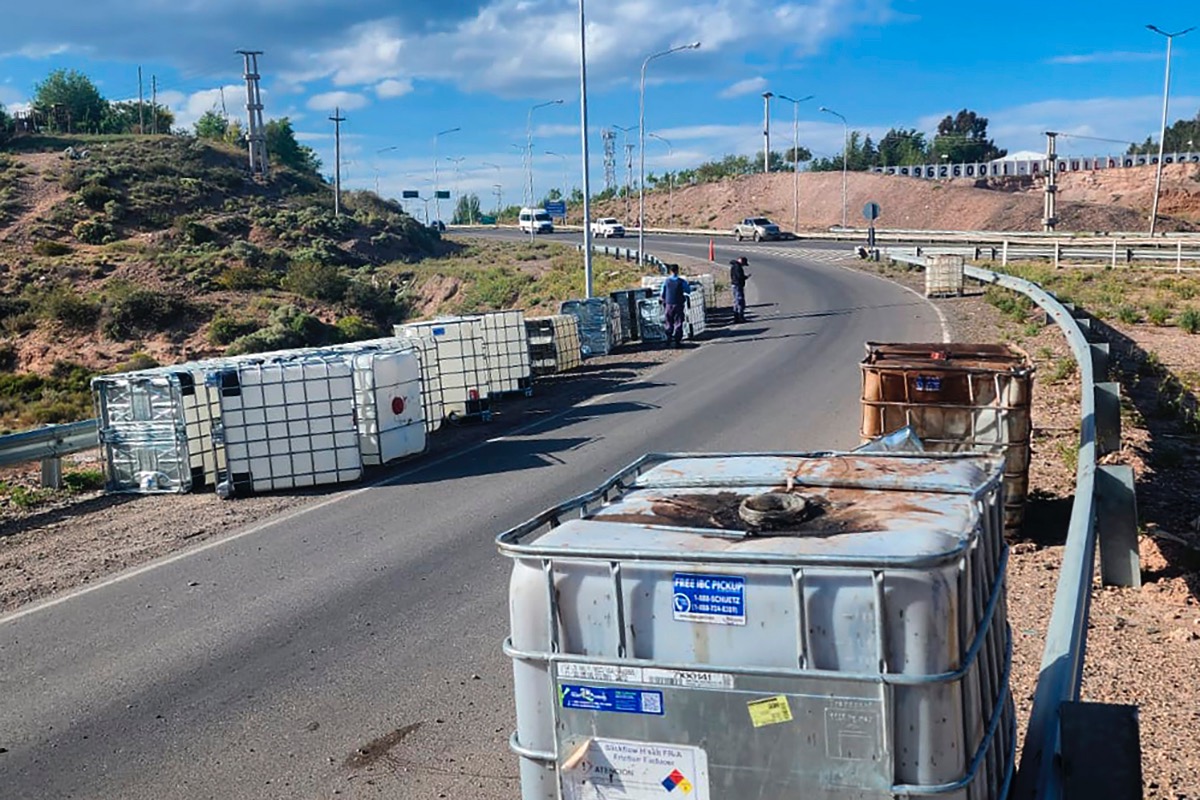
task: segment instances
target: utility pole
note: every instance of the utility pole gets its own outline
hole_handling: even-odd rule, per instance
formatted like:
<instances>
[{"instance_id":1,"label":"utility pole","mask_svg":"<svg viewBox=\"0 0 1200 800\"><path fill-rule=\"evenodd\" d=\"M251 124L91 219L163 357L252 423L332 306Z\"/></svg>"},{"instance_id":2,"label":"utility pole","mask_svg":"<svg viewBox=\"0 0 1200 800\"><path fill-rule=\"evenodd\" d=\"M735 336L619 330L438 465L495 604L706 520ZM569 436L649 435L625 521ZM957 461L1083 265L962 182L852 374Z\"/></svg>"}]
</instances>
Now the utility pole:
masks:
<instances>
[{"instance_id":1,"label":"utility pole","mask_svg":"<svg viewBox=\"0 0 1200 800\"><path fill-rule=\"evenodd\" d=\"M773 92L767 91L762 94L764 101L764 147L763 170L767 174L770 170L769 156L770 152L770 98L774 96Z\"/></svg>"},{"instance_id":2,"label":"utility pole","mask_svg":"<svg viewBox=\"0 0 1200 800\"><path fill-rule=\"evenodd\" d=\"M1047 131L1047 176L1044 194L1044 208L1043 231L1048 232L1053 232L1057 223L1056 214L1056 197L1057 187L1056 183L1057 167L1056 138L1058 134L1051 131Z\"/></svg>"},{"instance_id":3,"label":"utility pole","mask_svg":"<svg viewBox=\"0 0 1200 800\"><path fill-rule=\"evenodd\" d=\"M1173 33L1169 33L1160 29L1153 25L1146 25L1148 29L1167 38L1165 79L1164 83L1162 113L1156 173L1149 232L1152 237L1155 233L1161 184L1164 151L1171 69L1171 59L1173 39L1195 30L1194 27Z\"/></svg>"},{"instance_id":4,"label":"utility pole","mask_svg":"<svg viewBox=\"0 0 1200 800\"><path fill-rule=\"evenodd\" d=\"M152 74L152 101L151 105L152 125L152 134L158 134L157 127L158 116L157 105L157 89L156 76Z\"/></svg>"},{"instance_id":5,"label":"utility pole","mask_svg":"<svg viewBox=\"0 0 1200 800\"><path fill-rule=\"evenodd\" d=\"M264 51L253 51L239 50L238 53L244 56L244 77L246 81L247 99L249 158L251 173L264 179L268 176L268 157L266 145L265 128L262 114L263 108L260 89L260 76L257 65L257 57Z\"/></svg>"},{"instance_id":6,"label":"utility pole","mask_svg":"<svg viewBox=\"0 0 1200 800\"><path fill-rule=\"evenodd\" d=\"M603 147L603 158L605 191L611 190L615 191L617 183L616 179L615 132L605 127L601 132Z\"/></svg>"},{"instance_id":7,"label":"utility pole","mask_svg":"<svg viewBox=\"0 0 1200 800\"><path fill-rule=\"evenodd\" d=\"M143 78L141 65L138 65L138 85L139 97L138 104L139 124L138 135L144 134L144 120L143 97Z\"/></svg>"},{"instance_id":8,"label":"utility pole","mask_svg":"<svg viewBox=\"0 0 1200 800\"><path fill-rule=\"evenodd\" d=\"M631 201L633 174L633 153L635 148L634 144L628 143L625 145L627 174L626 179L626 224L630 224L631 206Z\"/></svg>"},{"instance_id":9,"label":"utility pole","mask_svg":"<svg viewBox=\"0 0 1200 800\"><path fill-rule=\"evenodd\" d=\"M328 118L335 123L335 168L334 175L335 179L334 192L334 209L335 217L340 215L340 190L341 186L340 175L341 158L340 157L340 123L346 119L340 115L340 108L335 106L335 114Z\"/></svg>"},{"instance_id":10,"label":"utility pole","mask_svg":"<svg viewBox=\"0 0 1200 800\"><path fill-rule=\"evenodd\" d=\"M589 144L586 57L586 28L584 0L579 0L580 52L580 87L581 151L583 211L582 225L583 229L584 280L585 298L590 300L593 296L593 263L591 225Z\"/></svg>"}]
</instances>

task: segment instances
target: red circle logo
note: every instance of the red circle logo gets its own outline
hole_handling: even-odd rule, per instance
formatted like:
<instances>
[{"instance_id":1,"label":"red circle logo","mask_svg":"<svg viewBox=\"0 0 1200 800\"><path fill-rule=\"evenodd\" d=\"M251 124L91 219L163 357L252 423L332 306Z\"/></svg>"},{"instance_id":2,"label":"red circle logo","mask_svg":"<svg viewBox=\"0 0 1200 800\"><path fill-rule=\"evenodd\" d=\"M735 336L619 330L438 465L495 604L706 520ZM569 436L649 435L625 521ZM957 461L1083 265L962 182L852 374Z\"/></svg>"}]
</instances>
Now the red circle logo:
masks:
<instances>
[{"instance_id":1,"label":"red circle logo","mask_svg":"<svg viewBox=\"0 0 1200 800\"><path fill-rule=\"evenodd\" d=\"M394 397L391 402L392 413L397 416L403 414L405 407L405 401L403 397Z\"/></svg>"}]
</instances>

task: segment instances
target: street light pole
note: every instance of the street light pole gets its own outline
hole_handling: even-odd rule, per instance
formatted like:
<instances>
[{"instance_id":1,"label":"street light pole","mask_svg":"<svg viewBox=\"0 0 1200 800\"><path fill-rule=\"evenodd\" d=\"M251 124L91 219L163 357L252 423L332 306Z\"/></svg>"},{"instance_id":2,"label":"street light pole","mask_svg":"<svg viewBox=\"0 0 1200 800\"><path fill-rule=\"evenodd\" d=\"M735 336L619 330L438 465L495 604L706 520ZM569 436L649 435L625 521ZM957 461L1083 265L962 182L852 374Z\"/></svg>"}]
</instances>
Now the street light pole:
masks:
<instances>
[{"instance_id":1,"label":"street light pole","mask_svg":"<svg viewBox=\"0 0 1200 800\"><path fill-rule=\"evenodd\" d=\"M460 166L461 162L465 160L465 157L447 157L446 160L455 163L454 174L454 191L458 199L456 203L461 202L461 194L459 188L459 180ZM473 214L469 218L473 225Z\"/></svg>"},{"instance_id":2,"label":"street light pole","mask_svg":"<svg viewBox=\"0 0 1200 800\"><path fill-rule=\"evenodd\" d=\"M814 98L813 94L797 100L785 95L779 95L779 99L793 103L794 112L793 119L793 147L792 151L794 180L793 179L794 211L793 233L797 233L799 229L798 215L799 199L798 117L800 103Z\"/></svg>"},{"instance_id":3,"label":"street light pole","mask_svg":"<svg viewBox=\"0 0 1200 800\"><path fill-rule=\"evenodd\" d=\"M375 194L380 197L379 172L378 162L376 162L374 169L375 171ZM377 156L393 150L399 149L399 146L389 146L376 150L376 154Z\"/></svg>"},{"instance_id":4,"label":"street light pole","mask_svg":"<svg viewBox=\"0 0 1200 800\"><path fill-rule=\"evenodd\" d=\"M644 265L644 243L645 221L644 189L645 167L645 81L647 67L652 60L683 50L698 49L702 44L697 41L689 44L677 46L664 51L652 54L644 60L641 69L639 100L639 157L640 163L639 180L638 259L639 268Z\"/></svg>"},{"instance_id":5,"label":"street light pole","mask_svg":"<svg viewBox=\"0 0 1200 800\"><path fill-rule=\"evenodd\" d=\"M842 120L844 129L843 164L842 197L842 227L844 230L847 226L847 173L848 151L848 124L846 118L841 114L826 107L822 106L819 110L837 117Z\"/></svg>"},{"instance_id":6,"label":"street light pole","mask_svg":"<svg viewBox=\"0 0 1200 800\"><path fill-rule=\"evenodd\" d=\"M497 197L497 204L496 213L498 218L500 210L500 194L501 184L496 182L492 187L497 190L495 193ZM500 181L501 168L499 165L489 162L482 162L482 166L494 168L497 173L497 181Z\"/></svg>"},{"instance_id":7,"label":"street light pole","mask_svg":"<svg viewBox=\"0 0 1200 800\"><path fill-rule=\"evenodd\" d=\"M434 137L434 190L435 212L439 221L441 219L440 206L440 199L438 196L439 187L438 158L438 140L443 135L461 131L461 126L437 132Z\"/></svg>"},{"instance_id":8,"label":"street light pole","mask_svg":"<svg viewBox=\"0 0 1200 800\"><path fill-rule=\"evenodd\" d=\"M528 199L526 207L532 209L534 200L532 158L533 149L532 130L532 116L534 111L540 108L563 103L563 99L556 99L535 105L530 108L527 117L527 140L526 144L527 156L527 183ZM536 225L530 224L530 242L534 241L535 237Z\"/></svg>"},{"instance_id":9,"label":"street light pole","mask_svg":"<svg viewBox=\"0 0 1200 800\"><path fill-rule=\"evenodd\" d=\"M543 154L556 157L562 160L562 187L561 192L564 202L567 198L566 190L567 186L567 165L566 156L553 151L546 150Z\"/></svg>"},{"instance_id":10,"label":"street light pole","mask_svg":"<svg viewBox=\"0 0 1200 800\"><path fill-rule=\"evenodd\" d=\"M626 165L624 186L625 206L625 221L627 225L630 224L630 203L632 184L632 162L631 145L628 144L628 133L636 129L638 126L628 126L612 125L613 128L622 132L622 152L625 156L625 161Z\"/></svg>"},{"instance_id":11,"label":"street light pole","mask_svg":"<svg viewBox=\"0 0 1200 800\"><path fill-rule=\"evenodd\" d=\"M1195 29L1194 27L1173 33L1166 32L1153 25L1146 25L1148 29L1163 36L1167 39L1165 76L1158 156L1149 232L1151 236L1155 234L1162 174L1165 139L1165 130L1167 121L1169 92L1171 69L1171 58L1173 38L1183 35Z\"/></svg>"},{"instance_id":12,"label":"street light pole","mask_svg":"<svg viewBox=\"0 0 1200 800\"><path fill-rule=\"evenodd\" d=\"M593 270L592 241L590 225L590 174L589 155L586 56L586 28L584 0L579 0L580 50L580 108L581 130L582 169L584 260L585 284L585 299L591 299L593 295Z\"/></svg>"},{"instance_id":13,"label":"street light pole","mask_svg":"<svg viewBox=\"0 0 1200 800\"><path fill-rule=\"evenodd\" d=\"M673 174L667 170L669 194L669 227L673 227ZM668 147L668 161L672 160L673 156L673 148L671 142L666 138L654 133L649 133L648 136L663 142Z\"/></svg>"},{"instance_id":14,"label":"street light pole","mask_svg":"<svg viewBox=\"0 0 1200 800\"><path fill-rule=\"evenodd\" d=\"M769 172L770 131L770 98L774 96L773 92L767 91L762 94L764 101L764 143L763 166L764 174Z\"/></svg>"}]
</instances>

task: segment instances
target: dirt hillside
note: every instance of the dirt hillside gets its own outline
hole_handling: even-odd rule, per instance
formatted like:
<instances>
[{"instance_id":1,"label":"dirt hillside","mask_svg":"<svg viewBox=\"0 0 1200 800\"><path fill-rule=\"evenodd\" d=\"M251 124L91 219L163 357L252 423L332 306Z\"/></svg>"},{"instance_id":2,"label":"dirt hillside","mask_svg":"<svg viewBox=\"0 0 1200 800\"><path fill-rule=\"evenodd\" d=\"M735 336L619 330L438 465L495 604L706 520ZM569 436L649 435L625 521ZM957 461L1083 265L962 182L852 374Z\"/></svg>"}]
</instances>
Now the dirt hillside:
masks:
<instances>
[{"instance_id":1,"label":"dirt hillside","mask_svg":"<svg viewBox=\"0 0 1200 800\"><path fill-rule=\"evenodd\" d=\"M847 223L853 227L865 224L860 210L870 200L882 205L881 227L950 230L1040 231L1043 212L1042 186L1036 184L1022 191L977 188L974 181L960 180L945 182L863 173L849 173L847 180ZM646 215L649 226L728 229L745 216L763 214L790 230L793 226L793 176L790 172L754 175L675 190L650 192L646 197ZM1153 184L1153 169L1144 168L1062 176L1059 208L1060 230L1105 232L1140 230L1145 226ZM842 173L801 173L799 177L799 230L821 230L842 223ZM1179 215L1160 224L1162 230L1191 230L1200 219L1200 169L1183 165L1169 169L1159 214ZM599 206L595 213L636 221L637 197L629 204L619 199Z\"/></svg>"}]
</instances>

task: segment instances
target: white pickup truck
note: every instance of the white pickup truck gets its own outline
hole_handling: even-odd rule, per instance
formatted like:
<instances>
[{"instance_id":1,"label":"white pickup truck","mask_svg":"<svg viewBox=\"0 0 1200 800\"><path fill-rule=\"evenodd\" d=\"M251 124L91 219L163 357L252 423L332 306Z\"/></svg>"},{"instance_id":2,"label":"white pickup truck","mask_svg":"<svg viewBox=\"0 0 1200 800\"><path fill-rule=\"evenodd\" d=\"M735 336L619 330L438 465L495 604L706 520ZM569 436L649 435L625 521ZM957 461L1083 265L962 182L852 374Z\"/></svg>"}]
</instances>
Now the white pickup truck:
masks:
<instances>
[{"instance_id":1,"label":"white pickup truck","mask_svg":"<svg viewBox=\"0 0 1200 800\"><path fill-rule=\"evenodd\" d=\"M615 237L622 238L625 234L625 228L616 218L601 218L591 223L591 232L593 236L606 238Z\"/></svg>"}]
</instances>

